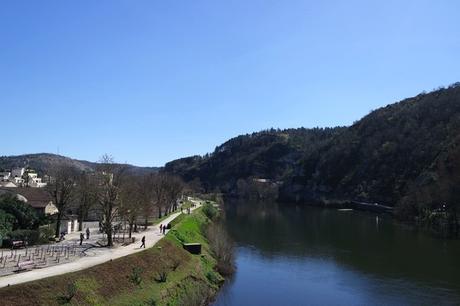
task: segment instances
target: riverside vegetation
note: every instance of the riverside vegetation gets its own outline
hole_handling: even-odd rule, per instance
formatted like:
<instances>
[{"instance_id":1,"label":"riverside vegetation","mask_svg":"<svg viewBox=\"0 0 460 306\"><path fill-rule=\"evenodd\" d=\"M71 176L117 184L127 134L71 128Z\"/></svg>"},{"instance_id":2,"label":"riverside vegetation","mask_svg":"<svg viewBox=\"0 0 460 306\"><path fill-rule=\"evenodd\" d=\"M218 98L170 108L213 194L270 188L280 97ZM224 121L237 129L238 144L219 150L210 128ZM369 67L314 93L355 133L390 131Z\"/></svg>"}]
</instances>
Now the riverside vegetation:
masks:
<instances>
[{"instance_id":1,"label":"riverside vegetation","mask_svg":"<svg viewBox=\"0 0 460 306\"><path fill-rule=\"evenodd\" d=\"M219 227L220 217L218 211L209 200L203 207L198 209L189 215L182 214L172 222L172 230L153 247L142 252L105 263L85 270L1 289L2 305L163 305L206 305L210 303L224 281L224 277L233 271L233 246L224 231L214 231ZM192 255L183 249L182 243L197 242L202 244L202 255Z\"/></svg>"},{"instance_id":2,"label":"riverside vegetation","mask_svg":"<svg viewBox=\"0 0 460 306\"><path fill-rule=\"evenodd\" d=\"M460 205L460 155L460 82L445 88L441 88L428 93L422 93L416 96L371 112L366 116L349 127L277 130L273 129L236 137L217 147L212 154L183 158L166 164L163 171L181 176L186 182L204 191L217 190L231 196L261 198L274 197L280 202L293 202L324 205L328 203L343 203L349 201L376 203L392 207L398 219L425 225L447 235L459 233L458 217Z\"/></svg>"}]
</instances>

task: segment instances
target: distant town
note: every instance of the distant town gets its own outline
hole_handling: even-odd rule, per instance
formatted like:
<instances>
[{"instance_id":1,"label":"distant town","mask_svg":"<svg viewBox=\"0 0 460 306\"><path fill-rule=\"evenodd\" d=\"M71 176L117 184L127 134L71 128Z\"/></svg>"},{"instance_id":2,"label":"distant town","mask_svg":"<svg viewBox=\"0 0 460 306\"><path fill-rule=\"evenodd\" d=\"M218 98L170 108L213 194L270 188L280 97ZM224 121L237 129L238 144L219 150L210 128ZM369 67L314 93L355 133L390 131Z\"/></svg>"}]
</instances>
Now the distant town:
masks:
<instances>
[{"instance_id":1,"label":"distant town","mask_svg":"<svg viewBox=\"0 0 460 306\"><path fill-rule=\"evenodd\" d=\"M23 187L42 188L46 186L49 181L49 176L46 176L45 179L40 178L35 170L30 168L26 168L17 168L10 170L0 170L0 187L13 188L19 187Z\"/></svg>"}]
</instances>

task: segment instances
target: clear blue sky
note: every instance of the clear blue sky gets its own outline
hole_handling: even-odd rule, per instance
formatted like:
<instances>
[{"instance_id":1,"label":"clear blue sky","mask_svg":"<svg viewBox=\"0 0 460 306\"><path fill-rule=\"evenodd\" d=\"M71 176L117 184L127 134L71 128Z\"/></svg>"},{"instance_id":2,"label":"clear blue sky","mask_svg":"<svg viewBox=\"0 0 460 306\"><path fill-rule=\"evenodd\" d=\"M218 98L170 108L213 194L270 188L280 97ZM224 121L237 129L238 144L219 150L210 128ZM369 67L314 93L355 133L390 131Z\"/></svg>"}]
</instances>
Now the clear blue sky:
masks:
<instances>
[{"instance_id":1,"label":"clear blue sky","mask_svg":"<svg viewBox=\"0 0 460 306\"><path fill-rule=\"evenodd\" d=\"M143 165L159 165L176 158L209 152L230 137L271 127L279 128L348 125L373 109L442 85L460 81L460 0L312 1L245 0L121 1L88 1L2 0L0 4L0 108L2 129L0 155L58 151L71 157L95 161L105 152L112 154L117 161Z\"/></svg>"}]
</instances>

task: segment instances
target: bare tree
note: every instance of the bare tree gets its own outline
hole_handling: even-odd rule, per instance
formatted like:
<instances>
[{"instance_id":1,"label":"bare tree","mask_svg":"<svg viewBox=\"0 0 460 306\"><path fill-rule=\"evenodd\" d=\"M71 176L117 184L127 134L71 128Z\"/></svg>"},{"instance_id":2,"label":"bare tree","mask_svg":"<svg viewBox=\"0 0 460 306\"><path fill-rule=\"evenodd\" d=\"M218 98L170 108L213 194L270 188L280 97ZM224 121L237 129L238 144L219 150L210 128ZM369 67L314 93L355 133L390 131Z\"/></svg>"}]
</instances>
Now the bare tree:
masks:
<instances>
[{"instance_id":1,"label":"bare tree","mask_svg":"<svg viewBox=\"0 0 460 306\"><path fill-rule=\"evenodd\" d=\"M58 209L55 232L55 236L59 237L60 233L60 229L62 217L64 216L65 210L70 202L74 193L75 188L76 174L75 169L68 165L59 165L51 174L52 180L46 187L48 192L52 198L54 203Z\"/></svg>"},{"instance_id":2,"label":"bare tree","mask_svg":"<svg viewBox=\"0 0 460 306\"><path fill-rule=\"evenodd\" d=\"M133 176L126 177L125 183L121 186L120 197L120 215L123 216L124 220L128 222L129 230L129 238L133 237L132 236L132 232L139 216L142 212L143 208L143 202L144 198L141 192L142 183L141 178Z\"/></svg>"},{"instance_id":3,"label":"bare tree","mask_svg":"<svg viewBox=\"0 0 460 306\"><path fill-rule=\"evenodd\" d=\"M170 212L177 210L177 202L178 198L182 195L182 192L184 188L184 184L180 178L176 176L173 176L169 175L164 178L166 178L166 182L164 185L165 189L165 197L167 210Z\"/></svg>"},{"instance_id":4,"label":"bare tree","mask_svg":"<svg viewBox=\"0 0 460 306\"><path fill-rule=\"evenodd\" d=\"M167 178L166 180L166 175L162 174L157 174L151 177L151 198L153 206L157 208L158 212L158 218L162 218L163 207L165 207L166 191L166 187L165 189Z\"/></svg>"},{"instance_id":5,"label":"bare tree","mask_svg":"<svg viewBox=\"0 0 460 306\"><path fill-rule=\"evenodd\" d=\"M145 175L139 180L138 191L140 198L140 207L142 215L144 218L144 228L146 229L148 225L148 221L149 217L153 215L154 203L153 187L154 175L152 174Z\"/></svg>"},{"instance_id":6,"label":"bare tree","mask_svg":"<svg viewBox=\"0 0 460 306\"><path fill-rule=\"evenodd\" d=\"M76 196L78 203L78 213L79 231L83 231L83 223L84 219L88 217L89 210L91 209L97 200L97 196L95 183L96 183L95 177L92 173L82 172L77 176Z\"/></svg>"},{"instance_id":7,"label":"bare tree","mask_svg":"<svg viewBox=\"0 0 460 306\"><path fill-rule=\"evenodd\" d=\"M181 195L185 185L179 177L169 175L161 173L155 174L149 176L145 185L143 193L151 200L145 202L146 204L146 213L151 213L153 208L157 208L159 218L177 209L177 200Z\"/></svg>"},{"instance_id":8,"label":"bare tree","mask_svg":"<svg viewBox=\"0 0 460 306\"><path fill-rule=\"evenodd\" d=\"M118 213L118 205L120 190L123 179L124 170L125 168L119 165L115 164L113 158L106 154L100 158L98 169L98 200L102 213L102 218L101 223L103 231L107 234L107 246L113 246L113 225Z\"/></svg>"}]
</instances>

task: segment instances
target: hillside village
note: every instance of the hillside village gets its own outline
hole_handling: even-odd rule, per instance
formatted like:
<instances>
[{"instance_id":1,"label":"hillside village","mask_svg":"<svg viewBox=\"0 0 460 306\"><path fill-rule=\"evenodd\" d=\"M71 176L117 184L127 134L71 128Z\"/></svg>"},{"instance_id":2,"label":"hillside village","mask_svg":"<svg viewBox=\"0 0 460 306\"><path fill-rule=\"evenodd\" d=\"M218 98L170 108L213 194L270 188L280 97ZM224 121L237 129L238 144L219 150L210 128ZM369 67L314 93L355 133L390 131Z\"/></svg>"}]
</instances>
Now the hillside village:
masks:
<instances>
[{"instance_id":1,"label":"hillside village","mask_svg":"<svg viewBox=\"0 0 460 306\"><path fill-rule=\"evenodd\" d=\"M21 187L42 188L47 186L47 182L38 176L38 173L34 170L30 168L17 168L10 170L0 170L0 187L13 188ZM50 177L46 176L48 182Z\"/></svg>"}]
</instances>

